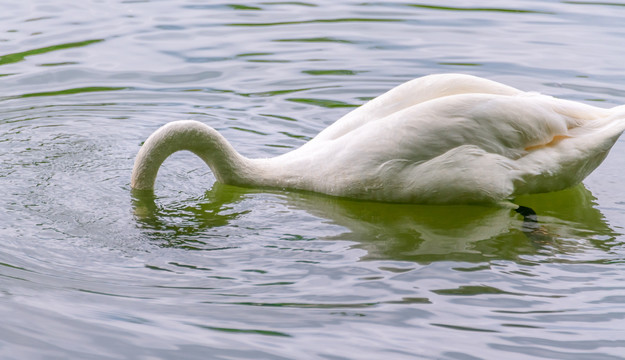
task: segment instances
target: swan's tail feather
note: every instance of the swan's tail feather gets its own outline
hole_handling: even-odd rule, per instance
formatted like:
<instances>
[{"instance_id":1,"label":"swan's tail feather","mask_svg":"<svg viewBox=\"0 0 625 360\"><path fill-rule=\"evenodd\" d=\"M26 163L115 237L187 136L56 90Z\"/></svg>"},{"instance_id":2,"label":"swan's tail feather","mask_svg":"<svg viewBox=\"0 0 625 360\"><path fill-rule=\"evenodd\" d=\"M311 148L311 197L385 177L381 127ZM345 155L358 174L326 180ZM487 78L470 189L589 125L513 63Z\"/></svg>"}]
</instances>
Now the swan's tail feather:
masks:
<instances>
[{"instance_id":1,"label":"swan's tail feather","mask_svg":"<svg viewBox=\"0 0 625 360\"><path fill-rule=\"evenodd\" d=\"M625 105L620 105L622 106L617 106L613 108L612 109L613 113L612 117L615 119L618 119L624 122L625 124Z\"/></svg>"},{"instance_id":2,"label":"swan's tail feather","mask_svg":"<svg viewBox=\"0 0 625 360\"><path fill-rule=\"evenodd\" d=\"M614 138L614 142L625 130L625 105L620 106L616 106L611 109L611 115L605 119L607 119L607 124L605 127L604 131L608 131L612 133L612 137Z\"/></svg>"}]
</instances>

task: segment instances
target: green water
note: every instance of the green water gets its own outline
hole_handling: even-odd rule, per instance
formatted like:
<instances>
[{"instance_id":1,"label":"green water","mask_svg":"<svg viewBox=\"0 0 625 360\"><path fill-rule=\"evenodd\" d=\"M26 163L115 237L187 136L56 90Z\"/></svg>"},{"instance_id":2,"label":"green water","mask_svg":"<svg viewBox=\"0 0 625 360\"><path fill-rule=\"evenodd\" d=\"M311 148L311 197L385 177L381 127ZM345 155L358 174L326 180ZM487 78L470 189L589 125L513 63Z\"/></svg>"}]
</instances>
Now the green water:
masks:
<instances>
[{"instance_id":1,"label":"green water","mask_svg":"<svg viewBox=\"0 0 625 360\"><path fill-rule=\"evenodd\" d=\"M625 104L625 3L576 1L346 2L316 0L303 2L257 1L233 3L193 1L40 1L0 2L0 316L0 359L625 359L625 179L625 140L619 140L605 162L581 185L562 192L522 197L516 201L538 211L540 226L529 233L519 215L503 209L480 206L422 206L358 202L307 193L250 189L220 185L200 160L185 152L173 155L160 171L154 197L131 193L129 183L134 156L147 135L169 120L196 119L217 128L244 156L271 157L300 146L352 108L406 80L431 73L460 72L482 76L520 88L605 107Z\"/></svg>"}]
</instances>

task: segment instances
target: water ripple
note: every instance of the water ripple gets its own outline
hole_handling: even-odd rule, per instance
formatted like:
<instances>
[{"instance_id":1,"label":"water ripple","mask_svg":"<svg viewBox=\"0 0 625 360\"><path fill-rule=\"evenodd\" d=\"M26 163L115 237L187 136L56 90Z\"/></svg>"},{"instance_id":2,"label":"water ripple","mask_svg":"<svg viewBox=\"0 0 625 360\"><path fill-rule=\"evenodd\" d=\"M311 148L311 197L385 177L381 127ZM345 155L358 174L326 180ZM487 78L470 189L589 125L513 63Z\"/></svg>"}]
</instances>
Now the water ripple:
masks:
<instances>
[{"instance_id":1,"label":"water ripple","mask_svg":"<svg viewBox=\"0 0 625 360\"><path fill-rule=\"evenodd\" d=\"M622 282L624 209L623 176L625 142L620 141L602 166L583 185L557 193L521 197L515 200L540 213L540 231L528 232L519 216L509 210L474 206L443 207L373 203L332 198L303 192L241 188L219 184L202 161L188 153L175 154L160 171L155 193L130 192L129 177L135 155L145 137L167 121L189 118L205 122L222 132L242 154L252 157L275 156L300 146L348 111L407 79L430 73L464 72L502 81L517 87L607 107L621 104L625 90L622 4L578 1L548 2L529 1L460 3L289 1L231 4L181 0L166 2L129 1L77 3L28 1L0 4L0 19L5 25L0 34L0 186L3 191L0 201L0 312L3 316L0 358L162 358L166 359L243 358L378 358L410 359L506 358L621 359L624 289Z\"/></svg>"}]
</instances>

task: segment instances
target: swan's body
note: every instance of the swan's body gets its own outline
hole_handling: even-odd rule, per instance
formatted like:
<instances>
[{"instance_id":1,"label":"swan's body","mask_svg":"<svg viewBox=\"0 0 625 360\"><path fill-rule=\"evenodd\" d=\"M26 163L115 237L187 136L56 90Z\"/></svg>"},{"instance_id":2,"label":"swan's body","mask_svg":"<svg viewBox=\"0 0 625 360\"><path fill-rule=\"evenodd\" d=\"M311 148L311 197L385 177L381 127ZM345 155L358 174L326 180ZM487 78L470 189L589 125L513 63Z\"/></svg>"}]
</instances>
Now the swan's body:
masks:
<instances>
[{"instance_id":1,"label":"swan's body","mask_svg":"<svg viewBox=\"0 0 625 360\"><path fill-rule=\"evenodd\" d=\"M136 158L131 185L134 189L152 189L159 166L172 152L189 149L200 157L211 167L218 181L233 185L307 190L337 196L390 202L433 203L441 204L458 203L496 202L524 194L560 190L579 183L599 165L625 128L625 106L606 109L522 91L488 80L466 75L447 74L422 77L401 85L347 114L300 148L274 158L262 159L248 159L238 154L216 130L196 121L177 121L165 125L148 138Z\"/></svg>"}]
</instances>

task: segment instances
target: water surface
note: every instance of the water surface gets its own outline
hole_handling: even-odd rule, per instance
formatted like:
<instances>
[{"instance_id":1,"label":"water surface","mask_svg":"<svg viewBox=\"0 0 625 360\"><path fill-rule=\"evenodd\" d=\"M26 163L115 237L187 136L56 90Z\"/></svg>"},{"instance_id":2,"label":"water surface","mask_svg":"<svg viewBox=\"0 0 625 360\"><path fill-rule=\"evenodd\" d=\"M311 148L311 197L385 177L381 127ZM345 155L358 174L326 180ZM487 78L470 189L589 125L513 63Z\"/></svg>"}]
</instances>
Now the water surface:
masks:
<instances>
[{"instance_id":1,"label":"water surface","mask_svg":"<svg viewBox=\"0 0 625 360\"><path fill-rule=\"evenodd\" d=\"M620 140L602 166L580 186L560 192L516 199L540 213L541 230L528 235L519 216L500 208L472 206L440 207L359 202L306 193L238 188L219 184L199 159L182 152L167 160L159 175L155 196L131 196L129 181L133 160L144 138L167 121L193 118L217 128L246 157L276 156L299 146L354 107L404 81L431 73L456 72L478 75L521 88L604 107L620 105L625 97L625 5L617 2L553 1L344 2L317 0L301 2L276 1L228 3L193 1L38 1L0 2L0 237L0 356L4 359L515 359L623 359L625 344L624 228L625 224L625 140Z\"/></svg>"}]
</instances>

